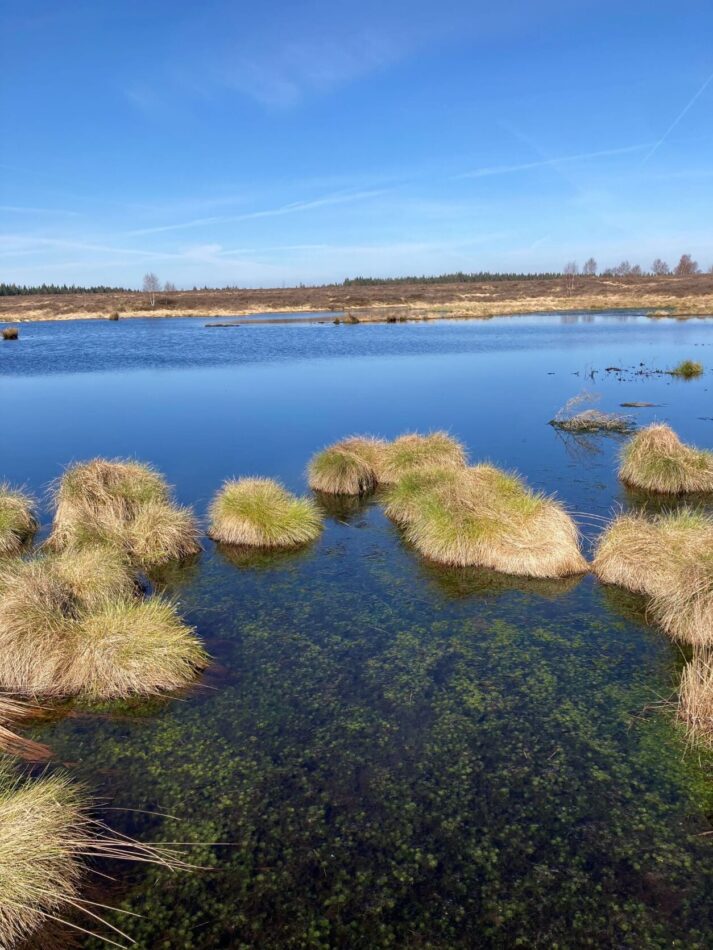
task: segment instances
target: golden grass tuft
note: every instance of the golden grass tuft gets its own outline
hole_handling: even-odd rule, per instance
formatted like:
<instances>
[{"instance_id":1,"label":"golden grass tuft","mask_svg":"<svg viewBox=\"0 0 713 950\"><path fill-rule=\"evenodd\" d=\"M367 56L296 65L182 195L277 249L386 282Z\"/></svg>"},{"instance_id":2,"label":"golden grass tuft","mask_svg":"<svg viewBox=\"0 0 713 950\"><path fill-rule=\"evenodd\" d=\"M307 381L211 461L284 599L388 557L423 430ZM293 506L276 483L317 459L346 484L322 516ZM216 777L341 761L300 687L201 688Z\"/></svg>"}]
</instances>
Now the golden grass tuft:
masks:
<instances>
[{"instance_id":1,"label":"golden grass tuft","mask_svg":"<svg viewBox=\"0 0 713 950\"><path fill-rule=\"evenodd\" d=\"M78 695L102 698L154 693L187 685L205 664L205 654L193 631L181 622L172 604L156 596L142 602L137 595L137 588L125 557L112 548L86 548L5 564L0 572L0 686L19 695L64 697Z\"/></svg>"},{"instance_id":2,"label":"golden grass tuft","mask_svg":"<svg viewBox=\"0 0 713 950\"><path fill-rule=\"evenodd\" d=\"M65 909L78 898L81 866L78 856L88 845L90 837L79 794L64 776L47 775L36 781L23 780L14 774L7 761L0 759L0 946L11 948L31 935L46 919Z\"/></svg>"},{"instance_id":3,"label":"golden grass tuft","mask_svg":"<svg viewBox=\"0 0 713 950\"><path fill-rule=\"evenodd\" d=\"M148 465L132 461L95 459L69 467L55 487L54 495L56 508L52 532L47 543L50 549L78 548L88 544L112 544L125 551L129 557L141 567L147 569L198 553L200 548L198 527L190 510L172 503L170 489L162 476Z\"/></svg>"},{"instance_id":4,"label":"golden grass tuft","mask_svg":"<svg viewBox=\"0 0 713 950\"><path fill-rule=\"evenodd\" d=\"M396 482L386 487L383 496L385 514L393 521L403 526L409 524L419 512L424 496L432 490L441 489L463 478L463 469L432 467L430 468L419 468L408 472Z\"/></svg>"},{"instance_id":5,"label":"golden grass tuft","mask_svg":"<svg viewBox=\"0 0 713 950\"><path fill-rule=\"evenodd\" d=\"M385 442L370 436L352 436L325 448L311 459L308 470L309 485L313 489L327 494L358 495L366 494L374 490L379 480L379 473L387 446Z\"/></svg>"},{"instance_id":6,"label":"golden grass tuft","mask_svg":"<svg viewBox=\"0 0 713 950\"><path fill-rule=\"evenodd\" d=\"M246 478L226 482L214 498L210 507L210 524L209 535L212 539L227 544L253 546L269 548L299 546L314 540L322 532L323 520L316 504L311 499L295 497L276 481L264 478Z\"/></svg>"},{"instance_id":7,"label":"golden grass tuft","mask_svg":"<svg viewBox=\"0 0 713 950\"><path fill-rule=\"evenodd\" d=\"M65 660L68 630L80 613L81 607L68 584L63 582L52 568L49 557L6 565L0 570L0 687L15 693L33 695L61 695L63 669Z\"/></svg>"},{"instance_id":8,"label":"golden grass tuft","mask_svg":"<svg viewBox=\"0 0 713 950\"><path fill-rule=\"evenodd\" d=\"M34 501L22 491L13 488L6 483L0 483L0 556L13 555L18 554L37 529L38 525L34 512Z\"/></svg>"},{"instance_id":9,"label":"golden grass tuft","mask_svg":"<svg viewBox=\"0 0 713 950\"><path fill-rule=\"evenodd\" d=\"M17 723L40 714L40 708L18 700L5 694L0 693L0 752L21 756L32 761L43 761L49 758L50 753L48 748L41 744L17 735L13 730Z\"/></svg>"},{"instance_id":10,"label":"golden grass tuft","mask_svg":"<svg viewBox=\"0 0 713 950\"><path fill-rule=\"evenodd\" d=\"M685 379L691 379L696 378L702 375L704 371L703 365L699 362L688 360L684 360L676 366L673 370L669 371L670 375Z\"/></svg>"},{"instance_id":11,"label":"golden grass tuft","mask_svg":"<svg viewBox=\"0 0 713 950\"><path fill-rule=\"evenodd\" d=\"M713 518L701 512L683 509L649 518L639 514L620 516L605 532L598 544L593 564L594 571L602 582L616 584L649 597L648 615L675 639L698 646L713 645Z\"/></svg>"},{"instance_id":12,"label":"golden grass tuft","mask_svg":"<svg viewBox=\"0 0 713 950\"><path fill-rule=\"evenodd\" d=\"M680 720L685 724L689 738L693 741L701 741L709 747L713 747L713 659L708 651L695 651L690 662L686 663L682 675L679 690L677 714Z\"/></svg>"},{"instance_id":13,"label":"golden grass tuft","mask_svg":"<svg viewBox=\"0 0 713 950\"><path fill-rule=\"evenodd\" d=\"M640 513L631 513L619 516L608 527L598 541L592 568L602 582L617 585L638 593L654 596L666 591L670 585L670 578L673 567L691 558L695 560L704 549L713 543L713 524L706 514L687 508L678 511L662 513L652 518Z\"/></svg>"},{"instance_id":14,"label":"golden grass tuft","mask_svg":"<svg viewBox=\"0 0 713 950\"><path fill-rule=\"evenodd\" d=\"M19 339L19 328L15 327L6 327L2 329L2 339L6 341L17 340Z\"/></svg>"},{"instance_id":15,"label":"golden grass tuft","mask_svg":"<svg viewBox=\"0 0 713 950\"><path fill-rule=\"evenodd\" d=\"M9 759L0 756L0 947L7 948L23 945L47 921L63 921L63 915L72 912L73 920L64 920L65 925L82 934L118 946L117 937L131 943L130 938L111 923L103 921L97 912L102 906L82 898L80 889L85 872L87 859L133 861L158 865L170 870L189 869L180 850L164 845L143 844L127 836L113 833L106 825L92 817L84 791L62 774L45 774L37 780L22 776L13 767ZM83 927L75 913L79 912L87 923Z\"/></svg>"},{"instance_id":16,"label":"golden grass tuft","mask_svg":"<svg viewBox=\"0 0 713 950\"><path fill-rule=\"evenodd\" d=\"M127 557L119 550L113 547L93 545L48 556L41 560L61 585L65 585L69 595L77 603L76 612L91 611L102 605L107 599L132 599L139 591Z\"/></svg>"},{"instance_id":17,"label":"golden grass tuft","mask_svg":"<svg viewBox=\"0 0 713 950\"><path fill-rule=\"evenodd\" d=\"M66 663L62 676L63 691L69 695L79 694L98 699L125 697L131 695L151 695L184 687L194 679L197 672L206 666L206 654L191 628L182 623L170 601L155 596L144 601L110 601L71 626L68 632L68 647Z\"/></svg>"},{"instance_id":18,"label":"golden grass tuft","mask_svg":"<svg viewBox=\"0 0 713 950\"><path fill-rule=\"evenodd\" d=\"M128 549L132 557L148 570L163 565L169 561L182 560L197 554L201 551L199 530L193 512L188 508L159 501L149 501L140 508L127 528Z\"/></svg>"},{"instance_id":19,"label":"golden grass tuft","mask_svg":"<svg viewBox=\"0 0 713 950\"><path fill-rule=\"evenodd\" d=\"M632 487L652 492L674 494L705 492L713 492L713 452L698 449L682 443L674 431L665 424L655 424L642 430L633 437L624 448L619 476L624 483Z\"/></svg>"},{"instance_id":20,"label":"golden grass tuft","mask_svg":"<svg viewBox=\"0 0 713 950\"><path fill-rule=\"evenodd\" d=\"M385 484L392 484L400 480L404 475L415 470L435 467L442 468L464 468L468 462L463 445L445 432L438 431L423 435L415 433L404 434L386 446L379 474L379 481Z\"/></svg>"},{"instance_id":21,"label":"golden grass tuft","mask_svg":"<svg viewBox=\"0 0 713 950\"><path fill-rule=\"evenodd\" d=\"M487 465L462 470L457 474L412 494L406 507L397 512L402 521L406 515L405 536L423 555L436 562L454 566L478 566L513 575L546 578L562 577L584 572L587 564L579 549L579 535L576 525L559 503L527 488L519 478Z\"/></svg>"}]
</instances>

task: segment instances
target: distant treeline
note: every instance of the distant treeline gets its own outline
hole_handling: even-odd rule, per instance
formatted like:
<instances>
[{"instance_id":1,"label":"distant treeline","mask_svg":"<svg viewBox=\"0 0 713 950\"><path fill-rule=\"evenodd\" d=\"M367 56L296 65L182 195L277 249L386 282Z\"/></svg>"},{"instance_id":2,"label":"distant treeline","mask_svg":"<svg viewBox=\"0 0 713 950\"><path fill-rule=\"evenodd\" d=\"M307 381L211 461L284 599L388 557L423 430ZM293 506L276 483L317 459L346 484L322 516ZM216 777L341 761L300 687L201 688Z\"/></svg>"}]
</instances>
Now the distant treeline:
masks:
<instances>
[{"instance_id":1,"label":"distant treeline","mask_svg":"<svg viewBox=\"0 0 713 950\"><path fill-rule=\"evenodd\" d=\"M559 272L526 273L482 272L467 273L461 272L429 276L409 276L385 278L357 277L344 279L343 286L366 286L384 284L415 283L429 284L444 283L460 283L494 281L533 280L555 279L563 275Z\"/></svg>"},{"instance_id":2,"label":"distant treeline","mask_svg":"<svg viewBox=\"0 0 713 950\"><path fill-rule=\"evenodd\" d=\"M83 287L72 285L66 285L44 284L36 286L29 286L4 283L0 283L0 296L19 296L36 295L87 294L127 292L124 288L113 287L101 285L99 286Z\"/></svg>"}]
</instances>

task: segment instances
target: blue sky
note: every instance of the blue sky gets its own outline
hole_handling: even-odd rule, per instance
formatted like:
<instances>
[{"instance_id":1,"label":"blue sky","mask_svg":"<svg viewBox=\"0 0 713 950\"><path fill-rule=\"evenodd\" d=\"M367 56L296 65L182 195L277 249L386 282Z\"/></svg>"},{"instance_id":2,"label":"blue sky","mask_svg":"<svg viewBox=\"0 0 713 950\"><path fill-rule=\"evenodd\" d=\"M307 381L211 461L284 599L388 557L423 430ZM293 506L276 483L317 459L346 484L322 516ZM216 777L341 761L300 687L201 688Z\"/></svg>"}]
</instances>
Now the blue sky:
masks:
<instances>
[{"instance_id":1,"label":"blue sky","mask_svg":"<svg viewBox=\"0 0 713 950\"><path fill-rule=\"evenodd\" d=\"M359 274L383 276L456 270L548 270L593 255L603 267L625 258L647 267L656 255L672 260L688 250L707 268L713 261L713 7L709 2L502 0L498 2L274 2L123 0L0 0L2 135L0 139L0 280L137 286L148 269L184 288L195 284L261 286L332 281Z\"/></svg>"}]
</instances>

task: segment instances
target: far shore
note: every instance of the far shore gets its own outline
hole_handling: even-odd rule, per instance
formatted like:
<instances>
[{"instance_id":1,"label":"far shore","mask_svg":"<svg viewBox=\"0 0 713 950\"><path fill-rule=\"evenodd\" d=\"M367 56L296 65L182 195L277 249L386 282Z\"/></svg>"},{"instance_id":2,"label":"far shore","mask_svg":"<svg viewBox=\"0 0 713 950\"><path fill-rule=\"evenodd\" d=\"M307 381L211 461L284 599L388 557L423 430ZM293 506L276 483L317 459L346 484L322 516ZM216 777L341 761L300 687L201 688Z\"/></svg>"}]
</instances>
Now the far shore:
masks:
<instances>
[{"instance_id":1,"label":"far shore","mask_svg":"<svg viewBox=\"0 0 713 950\"><path fill-rule=\"evenodd\" d=\"M281 322L281 314L303 313L309 322L337 320L347 323L380 322L466 318L483 319L498 316L561 312L639 310L654 318L678 318L713 316L713 274L682 278L668 277L580 277L571 282L563 278L527 280L502 280L449 284L412 282L248 290L212 290L157 293L153 306L145 293L67 294L0 297L0 325L85 319L132 318L195 317L234 319L266 314Z\"/></svg>"}]
</instances>

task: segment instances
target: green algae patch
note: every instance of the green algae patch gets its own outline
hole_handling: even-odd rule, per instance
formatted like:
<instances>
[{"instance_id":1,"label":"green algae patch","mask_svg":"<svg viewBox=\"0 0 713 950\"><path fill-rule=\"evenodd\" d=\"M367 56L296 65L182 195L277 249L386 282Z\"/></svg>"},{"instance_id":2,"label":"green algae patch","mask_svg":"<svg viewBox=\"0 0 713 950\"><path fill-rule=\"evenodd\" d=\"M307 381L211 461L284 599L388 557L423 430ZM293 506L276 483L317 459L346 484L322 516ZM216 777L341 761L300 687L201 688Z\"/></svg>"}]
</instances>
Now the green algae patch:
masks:
<instances>
[{"instance_id":1,"label":"green algae patch","mask_svg":"<svg viewBox=\"0 0 713 950\"><path fill-rule=\"evenodd\" d=\"M121 921L139 945L203 948L215 946L404 946L470 946L475 932L481 946L545 945L704 946L713 923L706 891L713 865L704 832L711 803L709 760L684 755L684 736L671 714L655 705L671 687L676 652L660 633L640 623L635 610L614 613L591 577L557 594L527 583L483 590L462 580L453 587L415 583L411 558L385 532L381 557L369 556L374 540L366 532L349 535L361 556L345 574L339 545L322 557L275 565L259 579L212 555L200 576L180 591L188 615L204 612L217 660L237 673L235 683L163 707L150 719L101 718L92 729L71 719L54 725L50 738L59 755L66 746L85 773L111 791L115 804L178 816L183 839L230 841L230 847L196 850L195 859L221 871L218 875L174 876L150 868L126 888L121 906L144 916ZM159 816L131 814L126 828L139 836L175 837L175 825Z\"/></svg>"}]
</instances>

